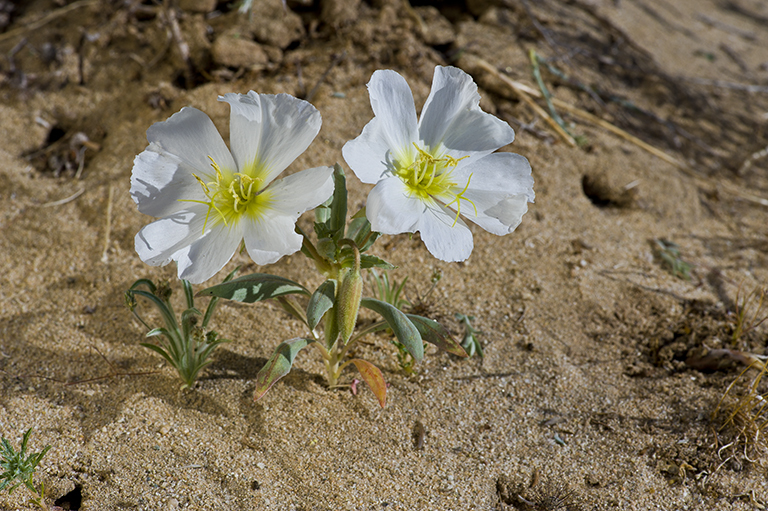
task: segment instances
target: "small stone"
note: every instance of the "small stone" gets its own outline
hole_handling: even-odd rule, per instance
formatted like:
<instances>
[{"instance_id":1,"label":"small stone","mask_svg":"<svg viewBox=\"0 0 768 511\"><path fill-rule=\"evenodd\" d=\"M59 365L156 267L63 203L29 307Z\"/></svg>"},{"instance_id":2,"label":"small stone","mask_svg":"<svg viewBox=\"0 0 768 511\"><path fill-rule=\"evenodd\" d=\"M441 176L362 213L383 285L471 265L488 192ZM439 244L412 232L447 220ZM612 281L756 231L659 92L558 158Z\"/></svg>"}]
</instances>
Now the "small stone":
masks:
<instances>
[{"instance_id":1,"label":"small stone","mask_svg":"<svg viewBox=\"0 0 768 511\"><path fill-rule=\"evenodd\" d=\"M321 5L321 20L325 23L333 27L337 28L341 26L349 24L356 20L358 16L359 7L361 2L360 0L322 0Z\"/></svg>"},{"instance_id":2,"label":"small stone","mask_svg":"<svg viewBox=\"0 0 768 511\"><path fill-rule=\"evenodd\" d=\"M240 68L243 67L255 71L263 70L267 65L269 60L266 53L259 44L244 37L236 30L232 30L224 33L215 39L211 51L212 57L215 63L221 65L228 67Z\"/></svg>"},{"instance_id":3,"label":"small stone","mask_svg":"<svg viewBox=\"0 0 768 511\"><path fill-rule=\"evenodd\" d=\"M211 12L215 10L217 5L217 0L179 0L179 7L183 10L188 12L201 13L207 13Z\"/></svg>"},{"instance_id":4,"label":"small stone","mask_svg":"<svg viewBox=\"0 0 768 511\"><path fill-rule=\"evenodd\" d=\"M304 24L299 15L289 9L285 10L282 3L271 0L253 0L252 10L254 15L249 20L249 27L254 39L270 46L275 46L283 50L305 35Z\"/></svg>"},{"instance_id":5,"label":"small stone","mask_svg":"<svg viewBox=\"0 0 768 511\"><path fill-rule=\"evenodd\" d=\"M445 45L451 43L455 40L455 32L453 27L449 20L443 16L437 8L433 6L422 6L413 8L423 20L425 28L422 37L425 43L432 46Z\"/></svg>"}]
</instances>

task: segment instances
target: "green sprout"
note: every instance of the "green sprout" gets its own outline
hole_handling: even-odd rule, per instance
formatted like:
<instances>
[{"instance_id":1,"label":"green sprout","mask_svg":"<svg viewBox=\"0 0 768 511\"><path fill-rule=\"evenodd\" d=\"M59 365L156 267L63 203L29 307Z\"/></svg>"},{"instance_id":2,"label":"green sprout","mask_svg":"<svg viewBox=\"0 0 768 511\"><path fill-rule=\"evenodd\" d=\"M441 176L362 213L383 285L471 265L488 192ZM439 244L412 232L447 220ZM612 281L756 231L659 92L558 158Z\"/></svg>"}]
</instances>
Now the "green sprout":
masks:
<instances>
[{"instance_id":1,"label":"green sprout","mask_svg":"<svg viewBox=\"0 0 768 511\"><path fill-rule=\"evenodd\" d=\"M389 276L387 271L383 271L381 275L373 268L371 271L371 277L375 285L374 292L375 298L390 304L401 310L412 307L412 305L408 300L402 297L402 292L408 279L407 275L400 284L395 280L390 280Z\"/></svg>"},{"instance_id":2,"label":"green sprout","mask_svg":"<svg viewBox=\"0 0 768 511\"><path fill-rule=\"evenodd\" d=\"M219 297L212 297L204 315L194 306L194 296L191 285L187 280L182 281L187 307L181 314L181 323L177 321L170 299L172 291L167 282L156 286L150 279L140 279L135 282L125 294L126 305L140 322L149 330L145 337L163 337L159 344L143 343L141 345L161 355L178 373L183 382L182 388L192 388L201 370L211 362L210 357L213 351L221 344L230 341L218 337L216 331L206 331L208 325L219 301ZM146 298L159 310L165 323L165 327L152 328L136 313L137 295ZM236 269L225 278L224 283L232 279L239 269ZM202 324L198 325L200 315L203 317ZM143 286L148 290L138 289Z\"/></svg>"},{"instance_id":3,"label":"green sprout","mask_svg":"<svg viewBox=\"0 0 768 511\"><path fill-rule=\"evenodd\" d=\"M684 280L691 280L690 272L693 265L681 259L680 248L676 243L663 239L655 239L655 243L658 250L658 255L668 268L673 275Z\"/></svg>"},{"instance_id":4,"label":"green sprout","mask_svg":"<svg viewBox=\"0 0 768 511\"><path fill-rule=\"evenodd\" d=\"M0 457L0 468L4 469L0 477L0 492L8 487L9 495L22 484L26 486L33 495L32 502L42 509L46 509L44 502L44 483L41 482L39 490L35 487L33 480L36 468L51 447L49 444L38 453L26 454L27 444L33 428L29 428L23 436L20 450L16 453L8 440L3 436Z\"/></svg>"},{"instance_id":5,"label":"green sprout","mask_svg":"<svg viewBox=\"0 0 768 511\"><path fill-rule=\"evenodd\" d=\"M461 343L460 343L470 358L476 354L481 357L483 357L484 353L480 342L476 335L482 333L472 327L471 322L475 320L475 316L466 315L459 313L455 313L454 316L462 325L464 329L464 334Z\"/></svg>"}]
</instances>

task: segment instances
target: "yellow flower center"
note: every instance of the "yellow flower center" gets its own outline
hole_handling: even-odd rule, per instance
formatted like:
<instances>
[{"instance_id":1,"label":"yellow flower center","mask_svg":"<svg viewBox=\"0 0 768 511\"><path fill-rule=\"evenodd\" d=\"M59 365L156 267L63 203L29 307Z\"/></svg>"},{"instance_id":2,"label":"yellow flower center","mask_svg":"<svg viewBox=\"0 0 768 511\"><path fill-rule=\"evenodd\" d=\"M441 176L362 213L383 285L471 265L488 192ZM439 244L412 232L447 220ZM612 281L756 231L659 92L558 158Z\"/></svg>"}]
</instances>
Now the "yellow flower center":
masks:
<instances>
[{"instance_id":1,"label":"yellow flower center","mask_svg":"<svg viewBox=\"0 0 768 511\"><path fill-rule=\"evenodd\" d=\"M253 217L258 215L272 203L269 191L261 191L263 179L257 176L260 174L255 164L250 166L240 173L222 172L218 164L209 156L213 168L215 172L215 179L207 182L193 174L201 186L208 200L207 201L193 200L185 201L203 204L208 206L203 232L211 216L215 224L222 223L228 226L237 222L244 214Z\"/></svg>"},{"instance_id":2,"label":"yellow flower center","mask_svg":"<svg viewBox=\"0 0 768 511\"><path fill-rule=\"evenodd\" d=\"M449 155L436 156L414 144L417 153L410 163L399 161L395 162L395 174L403 180L412 196L414 195L423 200L430 197L439 199L444 202L446 206L450 206L455 202L457 206L457 213L454 222L455 226L461 211L461 200L468 201L473 207L477 216L477 208L471 200L463 196L468 188L472 175L471 173L462 190L457 193L456 191L459 184L452 176L453 171L460 161L470 156L466 156L457 159Z\"/></svg>"}]
</instances>

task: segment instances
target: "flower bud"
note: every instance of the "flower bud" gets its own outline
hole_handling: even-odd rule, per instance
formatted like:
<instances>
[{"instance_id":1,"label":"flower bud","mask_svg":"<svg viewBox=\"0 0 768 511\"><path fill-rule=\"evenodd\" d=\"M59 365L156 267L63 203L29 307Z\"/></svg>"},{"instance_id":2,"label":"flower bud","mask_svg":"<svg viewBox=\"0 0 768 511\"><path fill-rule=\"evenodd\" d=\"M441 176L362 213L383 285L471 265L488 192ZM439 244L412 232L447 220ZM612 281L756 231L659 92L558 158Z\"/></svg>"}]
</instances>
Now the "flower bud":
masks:
<instances>
[{"instance_id":1,"label":"flower bud","mask_svg":"<svg viewBox=\"0 0 768 511\"><path fill-rule=\"evenodd\" d=\"M354 331L357 319L362 296L363 284L360 268L360 259L359 254L355 249L355 259L354 266L349 268L342 268L339 275L340 286L337 295L336 307L338 329L343 343L346 344Z\"/></svg>"}]
</instances>

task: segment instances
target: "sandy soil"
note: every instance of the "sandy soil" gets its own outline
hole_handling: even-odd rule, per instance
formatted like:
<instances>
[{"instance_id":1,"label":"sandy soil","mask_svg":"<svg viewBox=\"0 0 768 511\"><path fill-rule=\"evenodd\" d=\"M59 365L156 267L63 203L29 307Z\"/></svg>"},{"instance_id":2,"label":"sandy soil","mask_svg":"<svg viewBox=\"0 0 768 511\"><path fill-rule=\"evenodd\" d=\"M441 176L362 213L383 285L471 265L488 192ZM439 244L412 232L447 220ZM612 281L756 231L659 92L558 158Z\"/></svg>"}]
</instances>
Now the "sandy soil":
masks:
<instances>
[{"instance_id":1,"label":"sandy soil","mask_svg":"<svg viewBox=\"0 0 768 511\"><path fill-rule=\"evenodd\" d=\"M732 423L713 411L743 368L728 351L703 371L692 368L703 346L765 354L767 330L763 325L733 340L739 296L768 283L768 159L757 152L768 146L768 4L759 0L583 0L569 1L482 0L421 2L411 10L398 0L289 0L287 14L277 1L255 0L252 20L217 0L180 0L178 8L154 3L37 0L18 5L0 0L1 94L0 107L0 432L17 446L25 429L33 428L32 447L52 446L35 476L65 509L485 510L500 509L748 510L768 506L765 445L748 435L766 419L749 406ZM195 388L181 391L175 374L157 355L139 346L145 332L123 305L123 293L136 278L175 279L175 267L149 268L134 254L133 237L151 219L138 213L128 193L132 158L146 146L145 129L189 104L205 110L227 138L229 108L215 99L224 92L285 92L311 99L325 120L317 140L289 171L340 161L343 142L355 137L372 115L365 86L373 70L391 67L406 76L420 106L429 92L433 67L459 65L481 84L482 106L513 125L518 139L506 149L525 155L533 166L537 199L517 231L501 239L476 228L474 253L464 265L434 261L417 237L385 237L374 250L401 267L392 276L410 279L405 291L411 300L427 289L434 268L444 275L429 302L429 314L459 334L453 312L475 315L486 357L464 360L430 349L415 378L402 375L386 334L370 336L359 352L382 368L391 386L384 410L364 385L359 393L324 388L322 364L313 352L302 352L293 372L256 403L252 400L254 377L276 345L302 329L275 304L223 304L214 327L233 342L221 348ZM624 130L672 158L663 159L630 140L558 107L582 146L571 147L499 75L539 90L532 74L528 50L548 60L560 77L541 64L543 80L556 98ZM306 258L298 254L261 269L239 255L227 266L281 274L312 286L321 283ZM692 268L689 281L673 275L658 251L658 238L674 242ZM735 384L720 410L736 413L752 370ZM25 509L29 494L23 489L0 497L1 509ZM363 205L368 188L349 176L352 210ZM413 442L417 419L426 429L422 450Z\"/></svg>"}]
</instances>

